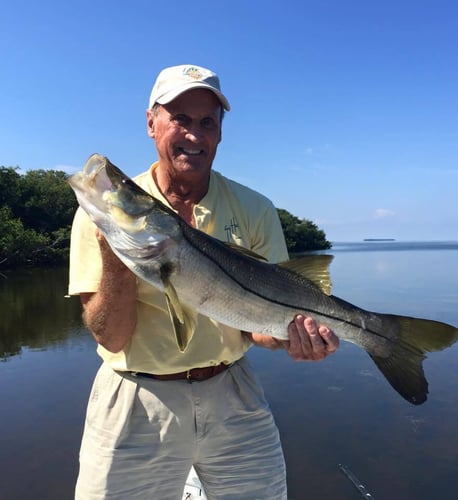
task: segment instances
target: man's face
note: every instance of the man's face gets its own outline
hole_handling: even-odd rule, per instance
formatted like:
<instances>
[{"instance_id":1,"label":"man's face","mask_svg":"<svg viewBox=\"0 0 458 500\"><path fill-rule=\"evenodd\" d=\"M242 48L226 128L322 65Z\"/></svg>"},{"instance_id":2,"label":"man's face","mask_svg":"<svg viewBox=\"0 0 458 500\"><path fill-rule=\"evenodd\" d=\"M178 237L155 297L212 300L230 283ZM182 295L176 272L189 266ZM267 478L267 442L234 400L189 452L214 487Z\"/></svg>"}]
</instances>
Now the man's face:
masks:
<instances>
[{"instance_id":1,"label":"man's face","mask_svg":"<svg viewBox=\"0 0 458 500\"><path fill-rule=\"evenodd\" d=\"M172 170L174 174L200 174L209 172L219 143L221 139L221 105L217 97L210 91L203 89L194 89L184 93L166 105L160 106L156 112L148 110L147 117L148 133L155 141L161 165Z\"/></svg>"}]
</instances>

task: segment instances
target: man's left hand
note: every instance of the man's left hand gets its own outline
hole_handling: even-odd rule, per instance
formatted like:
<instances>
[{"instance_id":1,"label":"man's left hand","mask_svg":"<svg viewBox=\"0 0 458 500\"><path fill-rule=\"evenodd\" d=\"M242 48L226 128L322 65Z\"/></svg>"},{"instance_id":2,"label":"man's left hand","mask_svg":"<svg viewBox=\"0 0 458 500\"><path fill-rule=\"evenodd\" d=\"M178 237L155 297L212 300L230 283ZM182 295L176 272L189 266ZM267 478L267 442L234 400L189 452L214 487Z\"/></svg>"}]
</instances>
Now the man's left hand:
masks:
<instances>
[{"instance_id":1,"label":"man's left hand","mask_svg":"<svg viewBox=\"0 0 458 500\"><path fill-rule=\"evenodd\" d=\"M339 345L339 339L329 328L324 325L318 326L316 322L312 318L301 315L297 315L288 327L289 343L284 342L284 348L295 361L317 361L322 360L331 354L335 352Z\"/></svg>"},{"instance_id":2,"label":"man's left hand","mask_svg":"<svg viewBox=\"0 0 458 500\"><path fill-rule=\"evenodd\" d=\"M273 350L280 349L285 349L292 358L297 361L319 361L336 351L339 345L339 339L329 328L323 325L318 326L316 322L310 317L299 314L298 313L288 327L289 340L279 339L265 334L246 332L241 332L245 337L249 338L252 343L258 346Z\"/></svg>"}]
</instances>

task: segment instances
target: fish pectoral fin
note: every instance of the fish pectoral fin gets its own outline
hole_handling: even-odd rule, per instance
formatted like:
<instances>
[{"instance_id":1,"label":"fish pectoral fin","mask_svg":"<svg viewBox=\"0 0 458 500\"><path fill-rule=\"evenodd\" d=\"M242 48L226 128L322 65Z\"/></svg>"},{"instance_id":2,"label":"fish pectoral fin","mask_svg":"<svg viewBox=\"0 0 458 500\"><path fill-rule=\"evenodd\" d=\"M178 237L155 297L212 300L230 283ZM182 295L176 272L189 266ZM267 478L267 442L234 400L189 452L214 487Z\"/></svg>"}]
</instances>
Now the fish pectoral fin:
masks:
<instances>
[{"instance_id":1,"label":"fish pectoral fin","mask_svg":"<svg viewBox=\"0 0 458 500\"><path fill-rule=\"evenodd\" d=\"M188 346L191 340L195 330L196 322L195 313L182 305L181 312L182 322L176 315L168 296L166 296L171 321L178 347L180 352L184 352Z\"/></svg>"},{"instance_id":2,"label":"fish pectoral fin","mask_svg":"<svg viewBox=\"0 0 458 500\"><path fill-rule=\"evenodd\" d=\"M183 309L175 289L168 279L162 279L165 290L166 297L170 315L176 317L180 323L184 323Z\"/></svg>"},{"instance_id":3,"label":"fish pectoral fin","mask_svg":"<svg viewBox=\"0 0 458 500\"><path fill-rule=\"evenodd\" d=\"M190 309L180 303L176 292L173 286L170 282L164 283L166 300L171 321L178 347L182 353L185 351L191 340L195 330L196 322L196 314Z\"/></svg>"},{"instance_id":4,"label":"fish pectoral fin","mask_svg":"<svg viewBox=\"0 0 458 500\"><path fill-rule=\"evenodd\" d=\"M327 295L331 295L332 284L330 275L329 266L333 259L333 255L305 255L279 264L280 266L306 278L316 285L321 291Z\"/></svg>"}]
</instances>

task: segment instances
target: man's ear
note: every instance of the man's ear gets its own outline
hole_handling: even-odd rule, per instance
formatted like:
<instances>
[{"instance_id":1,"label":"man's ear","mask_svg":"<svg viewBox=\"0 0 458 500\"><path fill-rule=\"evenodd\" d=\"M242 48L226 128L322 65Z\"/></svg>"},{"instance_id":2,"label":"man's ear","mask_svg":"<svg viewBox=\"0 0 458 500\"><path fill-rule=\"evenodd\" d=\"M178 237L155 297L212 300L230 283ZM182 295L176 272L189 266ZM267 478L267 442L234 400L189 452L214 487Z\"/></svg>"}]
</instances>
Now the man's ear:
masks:
<instances>
[{"instance_id":1,"label":"man's ear","mask_svg":"<svg viewBox=\"0 0 458 500\"><path fill-rule=\"evenodd\" d=\"M150 137L154 139L155 135L155 117L153 112L149 109L146 110L147 126L147 132L149 136Z\"/></svg>"}]
</instances>

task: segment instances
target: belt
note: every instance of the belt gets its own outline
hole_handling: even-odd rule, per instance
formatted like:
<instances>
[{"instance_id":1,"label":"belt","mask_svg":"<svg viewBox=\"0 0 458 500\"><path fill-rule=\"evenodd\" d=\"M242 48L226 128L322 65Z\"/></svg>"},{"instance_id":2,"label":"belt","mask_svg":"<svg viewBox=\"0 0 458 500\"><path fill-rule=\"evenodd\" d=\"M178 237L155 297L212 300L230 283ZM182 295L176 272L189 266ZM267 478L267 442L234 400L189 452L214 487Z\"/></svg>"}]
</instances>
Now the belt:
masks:
<instances>
[{"instance_id":1,"label":"belt","mask_svg":"<svg viewBox=\"0 0 458 500\"><path fill-rule=\"evenodd\" d=\"M221 373L231 366L231 364L226 364L222 363L218 365L200 368L195 368L181 372L170 374L159 375L142 372L129 372L135 376L140 376L164 381L181 380L188 380L189 382L196 381L204 381Z\"/></svg>"}]
</instances>

